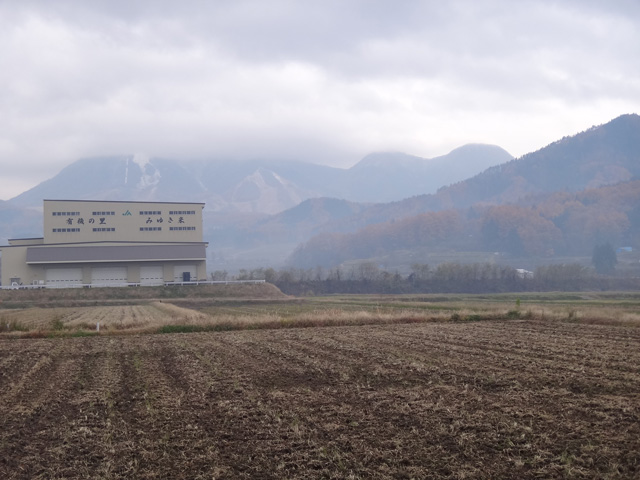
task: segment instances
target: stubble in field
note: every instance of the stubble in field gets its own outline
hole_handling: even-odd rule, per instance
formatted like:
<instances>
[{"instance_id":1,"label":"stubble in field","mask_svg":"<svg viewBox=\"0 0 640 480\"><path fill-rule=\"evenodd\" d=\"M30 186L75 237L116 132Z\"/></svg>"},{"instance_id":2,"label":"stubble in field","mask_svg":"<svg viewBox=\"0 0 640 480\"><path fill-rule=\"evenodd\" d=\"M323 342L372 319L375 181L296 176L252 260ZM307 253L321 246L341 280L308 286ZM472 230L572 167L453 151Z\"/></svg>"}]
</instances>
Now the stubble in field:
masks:
<instances>
[{"instance_id":1,"label":"stubble in field","mask_svg":"<svg viewBox=\"0 0 640 480\"><path fill-rule=\"evenodd\" d=\"M169 335L17 340L0 340L0 477L5 478L623 478L637 478L640 473L640 331L636 328L518 320L514 321L339 327Z\"/></svg>"}]
</instances>

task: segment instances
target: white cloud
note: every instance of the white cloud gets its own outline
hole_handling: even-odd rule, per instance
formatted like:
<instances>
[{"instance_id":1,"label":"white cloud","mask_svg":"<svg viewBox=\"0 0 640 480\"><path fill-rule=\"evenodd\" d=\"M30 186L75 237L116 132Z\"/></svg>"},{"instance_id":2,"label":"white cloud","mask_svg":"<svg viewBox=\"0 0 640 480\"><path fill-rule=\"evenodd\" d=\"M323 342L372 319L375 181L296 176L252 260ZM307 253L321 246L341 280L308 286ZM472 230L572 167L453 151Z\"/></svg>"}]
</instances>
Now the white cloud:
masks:
<instances>
[{"instance_id":1,"label":"white cloud","mask_svg":"<svg viewBox=\"0 0 640 480\"><path fill-rule=\"evenodd\" d=\"M271 1L101 2L25 0L19 3L0 3L0 56L5 74L0 77L0 198L8 198L49 177L79 157L142 151L173 158L208 158L284 157L347 166L373 150L394 149L425 156L437 156L468 142L495 143L517 155L539 148L550 142L625 113L640 112L640 9L634 1L594 2L525 1L521 2L460 0L452 2L329 1L325 2Z\"/></svg>"}]
</instances>

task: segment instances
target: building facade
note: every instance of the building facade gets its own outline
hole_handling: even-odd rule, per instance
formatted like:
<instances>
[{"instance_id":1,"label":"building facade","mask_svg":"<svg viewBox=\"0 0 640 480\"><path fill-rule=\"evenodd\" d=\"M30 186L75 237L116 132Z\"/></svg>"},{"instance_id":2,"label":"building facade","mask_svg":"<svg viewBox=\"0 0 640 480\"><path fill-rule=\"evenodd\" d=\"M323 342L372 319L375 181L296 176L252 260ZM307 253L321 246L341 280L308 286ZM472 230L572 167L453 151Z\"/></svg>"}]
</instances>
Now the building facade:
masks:
<instances>
[{"instance_id":1,"label":"building facade","mask_svg":"<svg viewBox=\"0 0 640 480\"><path fill-rule=\"evenodd\" d=\"M204 203L135 202L69 200L43 200L44 233L42 238L10 239L9 245L0 247L2 253L1 286L32 285L66 287L86 285L99 286L110 286L131 284L150 285L161 285L174 282L206 281L206 244L203 240L202 217Z\"/></svg>"}]
</instances>

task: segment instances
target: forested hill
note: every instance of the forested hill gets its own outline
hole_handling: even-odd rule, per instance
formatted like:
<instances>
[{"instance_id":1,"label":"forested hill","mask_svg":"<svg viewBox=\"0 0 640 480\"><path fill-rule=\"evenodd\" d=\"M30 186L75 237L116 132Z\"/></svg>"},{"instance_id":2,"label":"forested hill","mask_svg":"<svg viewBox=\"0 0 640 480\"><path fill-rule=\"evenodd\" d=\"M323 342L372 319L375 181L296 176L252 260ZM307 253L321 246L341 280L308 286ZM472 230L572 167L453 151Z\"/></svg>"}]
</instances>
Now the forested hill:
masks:
<instances>
[{"instance_id":1,"label":"forested hill","mask_svg":"<svg viewBox=\"0 0 640 480\"><path fill-rule=\"evenodd\" d=\"M618 117L606 124L591 128L579 134L561 139L537 151L500 165L492 167L469 179L439 189L436 194L414 196L404 200L373 206L360 214L343 220L334 226L335 231L353 230L367 225L415 215L426 212L468 207L478 204L502 204L516 201L526 196L559 191L573 192L640 178L640 116L635 113Z\"/></svg>"},{"instance_id":2,"label":"forested hill","mask_svg":"<svg viewBox=\"0 0 640 480\"><path fill-rule=\"evenodd\" d=\"M427 248L439 250L503 252L518 256L532 256L551 257L558 254L566 256L589 255L595 245L607 242L617 245L632 245L640 234L640 180L636 180L572 193L560 192L535 196L535 201L523 201L518 204L487 206L477 205L468 209L452 209L426 213L368 226L349 234L332 233L318 235L296 249L291 258L291 264L297 267L333 266L349 260L384 256L394 251Z\"/></svg>"}]
</instances>

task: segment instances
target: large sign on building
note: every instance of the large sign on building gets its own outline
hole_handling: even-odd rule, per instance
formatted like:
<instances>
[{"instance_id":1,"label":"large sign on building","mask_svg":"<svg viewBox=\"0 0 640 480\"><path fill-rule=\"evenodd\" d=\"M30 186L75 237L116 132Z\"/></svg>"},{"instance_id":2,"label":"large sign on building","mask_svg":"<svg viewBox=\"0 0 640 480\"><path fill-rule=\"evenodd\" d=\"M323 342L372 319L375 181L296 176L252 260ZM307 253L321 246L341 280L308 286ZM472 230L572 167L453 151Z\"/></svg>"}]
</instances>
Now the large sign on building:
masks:
<instances>
[{"instance_id":1,"label":"large sign on building","mask_svg":"<svg viewBox=\"0 0 640 480\"><path fill-rule=\"evenodd\" d=\"M44 243L86 242L97 241L202 241L202 212L203 204L191 204L124 202L76 201L44 200Z\"/></svg>"}]
</instances>

